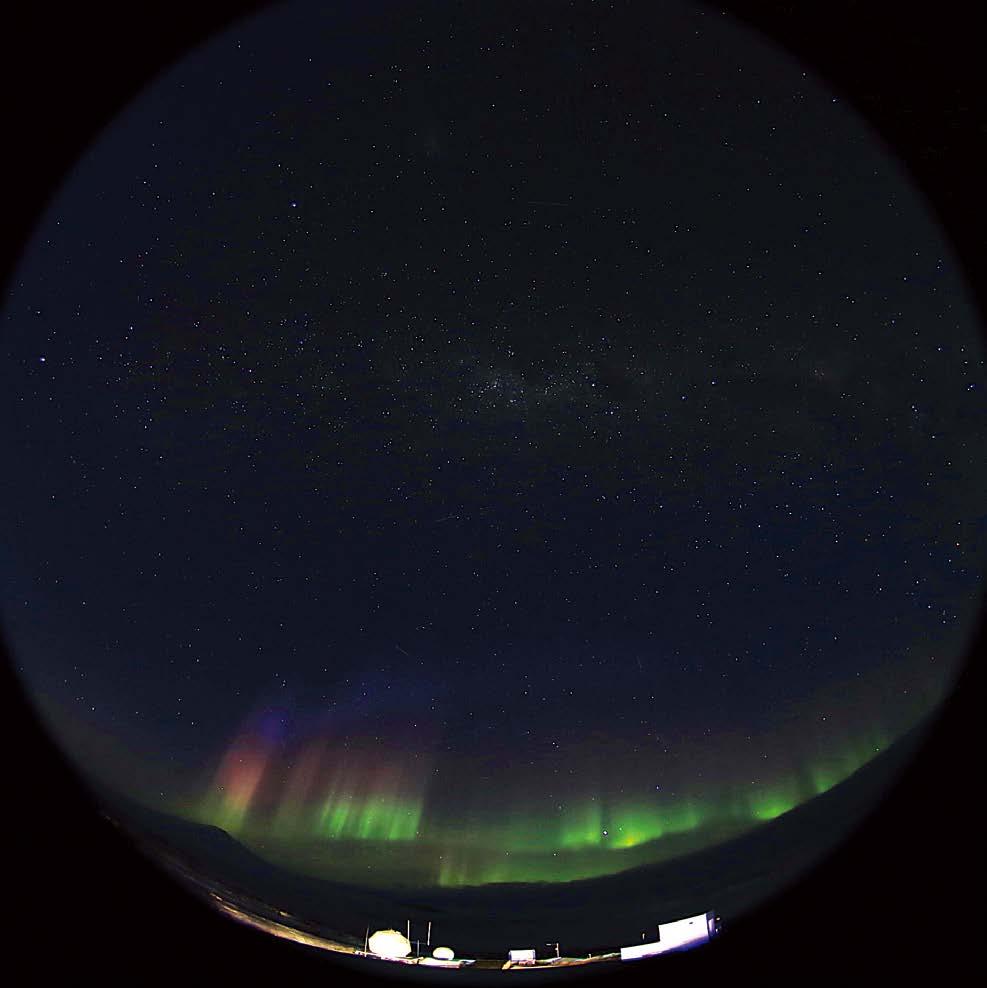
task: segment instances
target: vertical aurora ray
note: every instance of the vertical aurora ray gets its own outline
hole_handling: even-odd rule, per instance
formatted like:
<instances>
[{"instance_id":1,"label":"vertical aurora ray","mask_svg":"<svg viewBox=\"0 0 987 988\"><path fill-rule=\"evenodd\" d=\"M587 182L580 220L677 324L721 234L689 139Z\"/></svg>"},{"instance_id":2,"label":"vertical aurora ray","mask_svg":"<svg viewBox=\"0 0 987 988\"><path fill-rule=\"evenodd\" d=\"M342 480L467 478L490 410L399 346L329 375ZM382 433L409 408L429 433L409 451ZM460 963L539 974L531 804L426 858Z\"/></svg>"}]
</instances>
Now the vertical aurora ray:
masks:
<instances>
[{"instance_id":1,"label":"vertical aurora ray","mask_svg":"<svg viewBox=\"0 0 987 988\"><path fill-rule=\"evenodd\" d=\"M317 783L323 760L323 748L318 742L311 742L303 747L296 760L291 768L271 824L273 831L280 836L299 833L304 828L307 821L315 812L310 803L310 797Z\"/></svg>"},{"instance_id":2,"label":"vertical aurora ray","mask_svg":"<svg viewBox=\"0 0 987 988\"><path fill-rule=\"evenodd\" d=\"M427 758L370 745L351 747L348 742L330 738L323 730L287 738L283 718L269 713L240 731L225 750L204 794L185 802L185 816L222 828L257 849L299 847L336 840L409 842L418 838L424 805Z\"/></svg>"},{"instance_id":3,"label":"vertical aurora ray","mask_svg":"<svg viewBox=\"0 0 987 988\"><path fill-rule=\"evenodd\" d=\"M611 824L608 832L609 846L615 849L632 848L668 835L687 833L697 829L709 816L708 812L703 810L696 800L685 799L678 801L626 802L615 807L611 815Z\"/></svg>"},{"instance_id":4,"label":"vertical aurora ray","mask_svg":"<svg viewBox=\"0 0 987 988\"><path fill-rule=\"evenodd\" d=\"M196 816L232 834L239 834L248 826L264 783L267 779L279 744L282 725L278 715L269 715L257 725L252 725L238 734L223 756L209 789L195 811Z\"/></svg>"},{"instance_id":5,"label":"vertical aurora ray","mask_svg":"<svg viewBox=\"0 0 987 988\"><path fill-rule=\"evenodd\" d=\"M225 773L225 781L221 785L224 791L221 819L226 827L239 829L248 813L252 799L257 790L268 760L263 755L252 754L245 756L237 756L235 766L231 766Z\"/></svg>"},{"instance_id":6,"label":"vertical aurora ray","mask_svg":"<svg viewBox=\"0 0 987 988\"><path fill-rule=\"evenodd\" d=\"M420 771L398 759L391 762L359 757L342 759L333 772L324 793L318 815L317 836L330 839L382 840L387 841L412 840L417 838L424 805L423 781Z\"/></svg>"},{"instance_id":7,"label":"vertical aurora ray","mask_svg":"<svg viewBox=\"0 0 987 988\"><path fill-rule=\"evenodd\" d=\"M591 800L573 809L568 809L563 813L560 831L559 844L560 849L572 849L600 845L604 838L603 807L597 799Z\"/></svg>"},{"instance_id":8,"label":"vertical aurora ray","mask_svg":"<svg viewBox=\"0 0 987 988\"><path fill-rule=\"evenodd\" d=\"M813 760L805 772L811 786L813 795L822 794L846 779L888 748L892 742L887 733L876 726L871 726L864 735L845 742L839 750Z\"/></svg>"},{"instance_id":9,"label":"vertical aurora ray","mask_svg":"<svg viewBox=\"0 0 987 988\"><path fill-rule=\"evenodd\" d=\"M436 881L440 887L461 887L469 884L469 876L465 864L452 853L447 851L439 856L439 867Z\"/></svg>"},{"instance_id":10,"label":"vertical aurora ray","mask_svg":"<svg viewBox=\"0 0 987 988\"><path fill-rule=\"evenodd\" d=\"M796 788L792 783L759 788L747 796L747 803L750 815L755 820L761 822L774 819L788 812L801 802Z\"/></svg>"},{"instance_id":11,"label":"vertical aurora ray","mask_svg":"<svg viewBox=\"0 0 987 988\"><path fill-rule=\"evenodd\" d=\"M834 769L831 765L817 765L809 768L807 771L812 784L815 795L820 795L828 791L841 780L841 774L838 769Z\"/></svg>"},{"instance_id":12,"label":"vertical aurora ray","mask_svg":"<svg viewBox=\"0 0 987 988\"><path fill-rule=\"evenodd\" d=\"M661 813L668 834L681 834L695 830L701 826L705 819L705 815L697 800L685 799L680 802L674 803Z\"/></svg>"},{"instance_id":13,"label":"vertical aurora ray","mask_svg":"<svg viewBox=\"0 0 987 988\"><path fill-rule=\"evenodd\" d=\"M340 838L345 836L352 805L352 795L334 791L326 800L319 815L319 822L318 835L329 838Z\"/></svg>"},{"instance_id":14,"label":"vertical aurora ray","mask_svg":"<svg viewBox=\"0 0 987 988\"><path fill-rule=\"evenodd\" d=\"M635 805L626 804L615 808L613 815L613 835L612 846L618 848L633 847L661 837L667 832L667 824L662 818L660 807L652 807L639 804Z\"/></svg>"}]
</instances>

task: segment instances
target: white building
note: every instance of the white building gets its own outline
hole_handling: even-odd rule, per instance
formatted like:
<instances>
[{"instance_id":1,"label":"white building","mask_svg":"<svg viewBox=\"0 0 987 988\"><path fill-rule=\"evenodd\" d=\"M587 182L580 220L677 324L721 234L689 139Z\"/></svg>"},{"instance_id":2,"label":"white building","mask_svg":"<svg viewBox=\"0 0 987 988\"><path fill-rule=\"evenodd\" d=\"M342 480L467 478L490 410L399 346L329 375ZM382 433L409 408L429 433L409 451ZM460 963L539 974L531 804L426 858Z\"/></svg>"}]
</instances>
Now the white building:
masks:
<instances>
[{"instance_id":1,"label":"white building","mask_svg":"<svg viewBox=\"0 0 987 988\"><path fill-rule=\"evenodd\" d=\"M620 953L621 960L631 960L694 947L706 942L719 931L719 919L710 911L706 913L663 924L658 925L658 940L651 942L621 948Z\"/></svg>"}]
</instances>

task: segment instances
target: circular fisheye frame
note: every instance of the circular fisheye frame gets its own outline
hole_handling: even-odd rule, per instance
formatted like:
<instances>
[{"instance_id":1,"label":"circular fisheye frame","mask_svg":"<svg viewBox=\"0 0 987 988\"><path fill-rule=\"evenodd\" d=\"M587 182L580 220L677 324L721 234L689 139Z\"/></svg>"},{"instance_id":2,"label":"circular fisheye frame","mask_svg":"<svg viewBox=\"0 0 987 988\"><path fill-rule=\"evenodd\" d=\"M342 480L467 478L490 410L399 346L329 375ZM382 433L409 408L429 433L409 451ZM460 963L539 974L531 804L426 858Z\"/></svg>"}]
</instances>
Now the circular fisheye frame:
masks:
<instances>
[{"instance_id":1,"label":"circular fisheye frame","mask_svg":"<svg viewBox=\"0 0 987 988\"><path fill-rule=\"evenodd\" d=\"M959 677L982 595L985 373L978 318L948 240L912 180L874 130L809 68L722 12L690 3L424 4L284 3L240 19L159 74L97 135L52 197L20 259L4 303L0 392L4 461L17 464L2 484L4 638L33 713L105 815L179 888L285 953L300 943L364 974L457 981L484 971L573 967L573 973L624 971L719 941L818 869L873 816L917 754Z\"/></svg>"}]
</instances>

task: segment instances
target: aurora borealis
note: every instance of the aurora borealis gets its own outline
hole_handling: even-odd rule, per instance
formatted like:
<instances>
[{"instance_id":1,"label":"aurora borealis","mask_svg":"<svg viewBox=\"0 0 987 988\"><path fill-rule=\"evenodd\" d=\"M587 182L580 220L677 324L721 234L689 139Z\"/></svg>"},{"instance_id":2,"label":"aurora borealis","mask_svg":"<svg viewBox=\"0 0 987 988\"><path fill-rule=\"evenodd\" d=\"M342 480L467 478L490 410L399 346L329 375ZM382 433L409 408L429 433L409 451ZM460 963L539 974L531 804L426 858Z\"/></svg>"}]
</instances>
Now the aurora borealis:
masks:
<instances>
[{"instance_id":1,"label":"aurora borealis","mask_svg":"<svg viewBox=\"0 0 987 988\"><path fill-rule=\"evenodd\" d=\"M197 814L233 834L258 829L279 836L302 836L330 839L408 840L417 837L422 805L421 774L401 754L386 756L346 751L341 758L326 752L324 743L310 742L290 754L291 768L285 768L286 759L264 735L247 732L237 737L223 757L213 783ZM282 781L272 794L271 775L277 775Z\"/></svg>"},{"instance_id":2,"label":"aurora borealis","mask_svg":"<svg viewBox=\"0 0 987 988\"><path fill-rule=\"evenodd\" d=\"M560 882L611 874L699 849L780 816L845 779L889 746L888 734L875 728L784 777L765 777L742 784L717 784L700 793L695 783L702 778L704 761L699 755L691 761L692 783L666 794L659 785L632 795L615 765L605 788L589 795L572 784L569 797L512 790L511 785L496 785L496 809L465 810L477 794L464 785L454 802L429 797L429 782L438 778L433 757L385 746L335 741L326 731L293 737L285 711L266 711L243 727L226 749L210 782L169 807L181 816L220 827L272 862L321 877L373 885L464 886L518 882Z\"/></svg>"},{"instance_id":3,"label":"aurora borealis","mask_svg":"<svg viewBox=\"0 0 987 988\"><path fill-rule=\"evenodd\" d=\"M25 689L68 758L107 791L188 824L287 873L376 889L459 890L513 883L563 886L711 851L829 793L936 711L955 679L983 591L985 458L983 346L961 269L934 217L883 145L822 82L747 35L684 5L632 5L606 24L588 12L566 36L536 4L519 34L494 10L366 12L375 5L287 4L208 44L134 101L94 144L54 199L25 254L3 313L0 398L4 458L19 465L0 495L9 535L1 562L3 624Z\"/></svg>"}]
</instances>

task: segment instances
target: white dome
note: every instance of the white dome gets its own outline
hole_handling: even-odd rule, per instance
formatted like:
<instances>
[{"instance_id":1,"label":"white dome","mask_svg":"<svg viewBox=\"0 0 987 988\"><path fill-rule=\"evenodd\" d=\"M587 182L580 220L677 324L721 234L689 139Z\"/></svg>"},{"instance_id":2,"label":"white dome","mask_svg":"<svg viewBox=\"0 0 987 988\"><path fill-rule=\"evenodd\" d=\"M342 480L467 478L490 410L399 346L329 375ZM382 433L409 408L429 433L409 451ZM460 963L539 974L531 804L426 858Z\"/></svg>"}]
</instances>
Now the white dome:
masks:
<instances>
[{"instance_id":1,"label":"white dome","mask_svg":"<svg viewBox=\"0 0 987 988\"><path fill-rule=\"evenodd\" d=\"M434 949L432 953L433 958L440 960L453 960L455 955L451 947L439 946Z\"/></svg>"},{"instance_id":2,"label":"white dome","mask_svg":"<svg viewBox=\"0 0 987 988\"><path fill-rule=\"evenodd\" d=\"M408 956L411 952L411 945L408 939L398 931L392 930L382 930L374 933L369 939L368 944L370 951L382 957L393 958L400 958Z\"/></svg>"}]
</instances>

